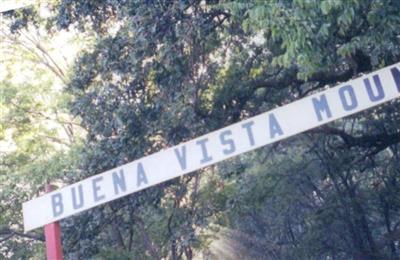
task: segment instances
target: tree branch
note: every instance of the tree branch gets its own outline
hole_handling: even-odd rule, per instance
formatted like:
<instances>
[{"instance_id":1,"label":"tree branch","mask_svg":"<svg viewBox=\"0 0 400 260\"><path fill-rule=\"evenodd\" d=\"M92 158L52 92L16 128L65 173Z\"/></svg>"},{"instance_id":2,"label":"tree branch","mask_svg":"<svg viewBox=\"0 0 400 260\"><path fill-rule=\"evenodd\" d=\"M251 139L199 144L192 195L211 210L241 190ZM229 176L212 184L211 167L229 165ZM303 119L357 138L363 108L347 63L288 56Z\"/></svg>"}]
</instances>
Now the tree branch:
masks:
<instances>
[{"instance_id":1,"label":"tree branch","mask_svg":"<svg viewBox=\"0 0 400 260\"><path fill-rule=\"evenodd\" d=\"M44 235L40 235L29 233L25 233L15 230L10 229L10 228L7 227L0 230L0 235L5 236L4 238L0 239L0 243L7 240L12 238L13 236L17 236L43 242L45 241Z\"/></svg>"},{"instance_id":2,"label":"tree branch","mask_svg":"<svg viewBox=\"0 0 400 260\"><path fill-rule=\"evenodd\" d=\"M327 126L316 128L308 131L309 133L326 134L339 136L343 141L348 148L356 146L367 148L370 147L375 147L375 149L371 155L375 154L383 150L389 146L400 143L400 132L393 134L384 134L368 135L364 135L357 137L351 135L342 130L335 128Z\"/></svg>"}]
</instances>

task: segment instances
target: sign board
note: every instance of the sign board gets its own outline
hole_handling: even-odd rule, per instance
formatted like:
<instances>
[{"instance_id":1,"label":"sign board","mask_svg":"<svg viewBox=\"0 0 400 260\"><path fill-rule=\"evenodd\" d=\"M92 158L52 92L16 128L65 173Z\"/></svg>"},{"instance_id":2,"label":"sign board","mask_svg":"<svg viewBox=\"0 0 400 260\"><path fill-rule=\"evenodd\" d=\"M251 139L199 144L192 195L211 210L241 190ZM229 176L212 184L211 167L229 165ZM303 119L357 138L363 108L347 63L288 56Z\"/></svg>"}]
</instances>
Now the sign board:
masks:
<instances>
[{"instance_id":1,"label":"sign board","mask_svg":"<svg viewBox=\"0 0 400 260\"><path fill-rule=\"evenodd\" d=\"M113 200L210 165L268 144L275 142L335 120L381 104L400 96L400 63L393 65L304 98L286 105L247 119L175 146L150 155L94 176L31 200L23 204L23 213L25 232L34 229Z\"/></svg>"}]
</instances>

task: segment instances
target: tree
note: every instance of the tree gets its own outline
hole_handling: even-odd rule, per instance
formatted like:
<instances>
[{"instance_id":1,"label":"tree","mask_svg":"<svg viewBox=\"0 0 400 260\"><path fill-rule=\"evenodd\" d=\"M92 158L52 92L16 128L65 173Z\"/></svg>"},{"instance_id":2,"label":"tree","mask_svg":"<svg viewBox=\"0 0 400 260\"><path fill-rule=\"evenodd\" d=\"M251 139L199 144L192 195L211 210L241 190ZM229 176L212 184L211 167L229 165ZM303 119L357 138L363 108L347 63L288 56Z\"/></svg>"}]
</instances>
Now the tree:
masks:
<instances>
[{"instance_id":1,"label":"tree","mask_svg":"<svg viewBox=\"0 0 400 260\"><path fill-rule=\"evenodd\" d=\"M67 104L71 96L60 91L65 81L69 63L67 58L60 57L60 52L54 49L54 42L60 39L60 34L50 35L44 30L43 25L34 26L30 24L28 28L22 28L17 32L11 32L13 21L2 17L2 23L0 29L1 40L0 49L2 55L0 69L0 109L1 113L0 124L0 201L1 205L0 228L0 258L25 259L43 259L44 255L43 244L45 238L39 230L27 233L23 233L22 216L22 203L44 191L44 185L57 179L61 181L72 171L80 145L80 138L84 133L78 124L77 120L71 117L67 109ZM72 43L74 38L70 36L63 39L69 39Z\"/></svg>"},{"instance_id":2,"label":"tree","mask_svg":"<svg viewBox=\"0 0 400 260\"><path fill-rule=\"evenodd\" d=\"M269 255L270 259L330 259L398 259L399 249L396 245L399 219L398 202L386 200L399 196L394 191L399 179L397 154L399 139L398 126L398 100L391 104L311 131L305 135L308 139L299 136L273 153L285 153L284 161L278 155L270 158L284 162L265 167L266 162L251 161L258 177L266 176L267 182L255 183L253 178L238 183L239 187L249 185L248 190L239 190L237 196L246 198L244 202L237 202L239 211L233 210L233 226L245 232L238 237L247 238L250 245ZM256 33L262 30L266 38L267 50L277 50L270 57L270 63L292 70L294 79L286 84L289 88L282 100L290 100L330 84L342 82L358 74L399 60L398 37L399 4L391 1L364 2L352 1L325 1L318 5L310 1L289 1L268 5L263 3L237 4L227 4L247 30ZM265 97L275 97L273 89L267 88ZM248 205L260 196L255 205L241 209L240 205Z\"/></svg>"},{"instance_id":3,"label":"tree","mask_svg":"<svg viewBox=\"0 0 400 260\"><path fill-rule=\"evenodd\" d=\"M318 1L308 0L272 1L111 1L61 1L53 5L58 14L48 20L51 30L79 28L82 32L94 32L96 43L82 51L67 82L67 93L73 97L69 107L72 114L79 118L88 135L78 168L69 178L70 182L98 173L283 104L400 60L399 37L400 4L396 1ZM252 251L249 258L292 259L398 259L399 205L398 201L399 161L399 100L308 132L280 143L126 197L64 221L64 246L69 257L80 258L100 257L105 258L192 259L196 252L205 249L213 238L209 236L214 226L224 226L232 229L229 235Z\"/></svg>"},{"instance_id":4,"label":"tree","mask_svg":"<svg viewBox=\"0 0 400 260\"><path fill-rule=\"evenodd\" d=\"M133 2L123 6L116 5L109 8L115 12L120 12L121 17L104 13L92 17L93 29L97 31L99 39L93 51L85 53L77 64L74 76L69 85L69 90L75 97L71 112L80 117L89 134L89 139L86 145L89 149L84 172L86 177L137 158L205 132L204 125L208 119L207 114L207 107L203 107L203 91L212 79L213 70L209 68L207 76L201 69L213 63L208 56L217 45L212 43L206 45L201 41L204 37L218 42L217 28L226 20L224 12L216 10L208 11L198 3L180 5L172 2L145 5ZM207 224L207 218L216 211L199 198L199 188L204 178L204 174L195 173L190 175L150 189L113 203L97 211L103 216L96 221L91 218L93 228L109 223L106 230L98 232L88 232L96 237L97 245L89 243L90 252L79 249L81 241L77 241L76 247L69 247L70 251L77 251L78 255L93 255L101 253L101 240L113 241L110 236L129 239L116 239L112 245L120 250L122 254L134 252L142 257L159 258L168 256L174 259L180 258L184 255L188 258L192 258L194 248L200 246L202 238L198 234ZM73 17L93 10L86 10L87 6L77 3L65 4L60 7L72 11L64 15ZM118 30L113 35L104 28L114 28L118 25ZM115 234L108 234L107 229L113 229ZM64 20L60 19L58 23L65 27ZM115 214L126 217L116 219ZM84 16L75 18L87 21ZM111 209L114 214L106 213ZM83 229L81 233L89 233Z\"/></svg>"}]
</instances>

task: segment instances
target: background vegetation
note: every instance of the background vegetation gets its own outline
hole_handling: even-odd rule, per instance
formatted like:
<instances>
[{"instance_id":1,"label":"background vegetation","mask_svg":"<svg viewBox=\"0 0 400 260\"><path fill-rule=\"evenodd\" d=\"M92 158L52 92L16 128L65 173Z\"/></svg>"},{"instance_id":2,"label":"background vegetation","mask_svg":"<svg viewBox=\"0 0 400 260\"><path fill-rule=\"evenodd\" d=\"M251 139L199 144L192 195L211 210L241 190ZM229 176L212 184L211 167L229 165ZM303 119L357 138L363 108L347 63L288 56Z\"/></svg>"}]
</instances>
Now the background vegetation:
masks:
<instances>
[{"instance_id":1,"label":"background vegetation","mask_svg":"<svg viewBox=\"0 0 400 260\"><path fill-rule=\"evenodd\" d=\"M0 257L16 259L43 259L43 236L40 229L24 235L22 231L21 203L41 193L45 183L68 184L284 104L374 70L400 61L400 0L306 0L232 1L215 0L103 1L80 1L60 0L3 13L1 29L1 90ZM383 105L305 133L131 195L62 221L64 253L67 259L233 259L400 259L400 103L398 99ZM60 46L74 46L70 51ZM57 53L67 53L65 59Z\"/></svg>"}]
</instances>

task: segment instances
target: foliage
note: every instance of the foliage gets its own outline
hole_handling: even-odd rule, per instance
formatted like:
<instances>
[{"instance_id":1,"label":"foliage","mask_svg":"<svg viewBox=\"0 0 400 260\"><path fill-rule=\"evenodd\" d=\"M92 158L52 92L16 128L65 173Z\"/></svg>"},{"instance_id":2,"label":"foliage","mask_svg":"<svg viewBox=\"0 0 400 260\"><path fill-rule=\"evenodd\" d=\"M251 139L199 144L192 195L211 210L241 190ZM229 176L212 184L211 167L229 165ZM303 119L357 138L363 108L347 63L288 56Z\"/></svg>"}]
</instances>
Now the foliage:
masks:
<instances>
[{"instance_id":1,"label":"foliage","mask_svg":"<svg viewBox=\"0 0 400 260\"><path fill-rule=\"evenodd\" d=\"M299 78L308 79L316 72L323 70L329 71L345 63L352 67L357 72L368 70L374 67L395 63L400 52L399 43L399 15L400 5L398 1L361 1L357 0L341 1L334 1L328 0L322 1L294 0L292 1L255 1L240 3L227 3L226 6L231 9L242 22L243 29L252 33L261 31L267 39L268 48L275 51L277 55L273 56L272 63L284 67L290 67L295 63L299 70ZM355 59L355 62L350 62L350 59ZM368 60L362 63L360 59Z\"/></svg>"},{"instance_id":2,"label":"foliage","mask_svg":"<svg viewBox=\"0 0 400 260\"><path fill-rule=\"evenodd\" d=\"M81 51L72 71L65 79L67 86L62 95L69 96L68 110L88 133L82 150L71 150L75 163L58 164L56 154L45 160L58 173L63 166L70 170L62 177L71 182L93 175L218 128L297 99L321 89L400 60L400 2L395 0L357 1L272 0L266 1L65 1L51 4L57 14L45 21L50 31L76 28L95 37L95 42ZM215 227L223 226L232 230L229 236L248 250L250 259L399 259L399 181L400 103L396 101L310 131L293 138L134 194L81 214L62 222L64 233L63 244L68 258L130 259L190 259L213 245ZM27 107L42 108L31 99L32 92L26 90L20 96ZM15 23L22 17L18 14L10 14Z\"/></svg>"},{"instance_id":3,"label":"foliage","mask_svg":"<svg viewBox=\"0 0 400 260\"><path fill-rule=\"evenodd\" d=\"M67 104L71 97L66 93L60 91L64 79L64 63L55 56L55 51L50 47L56 37L44 33L43 28L35 27L26 30L21 28L18 34L13 34L7 27L12 24L5 21L0 27L1 39L0 50L2 54L0 70L0 109L1 113L0 124L0 212L0 258L27 259L43 259L44 255L43 243L44 238L40 230L24 234L22 223L22 203L44 192L44 185L51 182L66 183L66 174L72 171L80 153L80 137L83 133L75 120L71 118L67 110ZM11 30L16 29L11 25Z\"/></svg>"}]
</instances>

